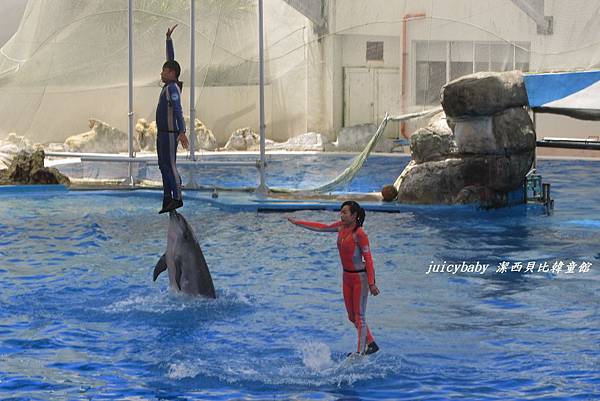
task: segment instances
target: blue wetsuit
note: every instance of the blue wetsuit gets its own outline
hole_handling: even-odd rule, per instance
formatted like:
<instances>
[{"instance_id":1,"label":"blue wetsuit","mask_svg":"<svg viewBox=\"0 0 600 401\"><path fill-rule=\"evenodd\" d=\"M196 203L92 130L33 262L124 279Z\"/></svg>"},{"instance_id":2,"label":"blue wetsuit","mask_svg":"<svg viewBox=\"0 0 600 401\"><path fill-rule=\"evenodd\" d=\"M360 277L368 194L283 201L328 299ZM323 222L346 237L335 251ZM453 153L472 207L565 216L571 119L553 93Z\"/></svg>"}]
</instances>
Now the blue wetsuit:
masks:
<instances>
[{"instance_id":1,"label":"blue wetsuit","mask_svg":"<svg viewBox=\"0 0 600 401\"><path fill-rule=\"evenodd\" d=\"M186 131L185 123L181 103L181 91L176 81L171 81L164 85L160 95L156 111L157 137L157 146L158 162L162 177L163 184L164 198L166 200L170 198L181 200L181 178L177 170L176 165L177 138L179 134ZM166 55L167 61L174 60L174 49L172 39L166 39Z\"/></svg>"}]
</instances>

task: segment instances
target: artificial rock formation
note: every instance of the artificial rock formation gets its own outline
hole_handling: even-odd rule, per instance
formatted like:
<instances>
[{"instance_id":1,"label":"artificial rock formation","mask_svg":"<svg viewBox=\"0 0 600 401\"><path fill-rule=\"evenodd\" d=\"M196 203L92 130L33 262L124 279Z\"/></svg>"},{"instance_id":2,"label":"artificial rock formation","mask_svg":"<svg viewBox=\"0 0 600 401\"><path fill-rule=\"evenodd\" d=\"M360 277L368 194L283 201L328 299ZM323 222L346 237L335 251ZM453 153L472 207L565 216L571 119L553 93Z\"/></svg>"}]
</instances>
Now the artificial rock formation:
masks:
<instances>
[{"instance_id":1,"label":"artificial rock formation","mask_svg":"<svg viewBox=\"0 0 600 401\"><path fill-rule=\"evenodd\" d=\"M442 88L441 100L445 112L435 116L427 127L416 132L411 138L411 151L413 159L398 178L394 185L398 190L398 200L405 203L440 204L474 203L494 207L508 205L508 194L522 185L533 161L536 143L536 137L531 119L525 108L527 100L521 73L515 71L504 73L479 73L463 77L449 83Z\"/></svg>"},{"instance_id":2,"label":"artificial rock formation","mask_svg":"<svg viewBox=\"0 0 600 401\"><path fill-rule=\"evenodd\" d=\"M57 169L53 168L44 167L45 154L43 149L39 148L33 151L22 150L18 152L12 161L8 169L0 171L0 184L8 185L13 184L58 184L69 185L70 181L67 177L60 173Z\"/></svg>"},{"instance_id":3,"label":"artificial rock formation","mask_svg":"<svg viewBox=\"0 0 600 401\"><path fill-rule=\"evenodd\" d=\"M24 136L20 136L15 133L10 133L5 140L0 140L0 170L8 169L12 161L19 151L26 150L30 152L33 150L33 146L31 142L26 138Z\"/></svg>"},{"instance_id":4,"label":"artificial rock formation","mask_svg":"<svg viewBox=\"0 0 600 401\"><path fill-rule=\"evenodd\" d=\"M64 145L67 150L75 152L90 152L111 153L128 152L128 135L124 132L101 121L96 119L89 119L90 131L67 138ZM152 152L156 151L157 126L155 121L149 122L145 119L141 118L136 122L133 142L134 152L143 151ZM200 120L195 118L196 149L213 150L217 149L217 143L212 131L205 126ZM185 117L186 123L189 126L189 117Z\"/></svg>"},{"instance_id":5,"label":"artificial rock formation","mask_svg":"<svg viewBox=\"0 0 600 401\"><path fill-rule=\"evenodd\" d=\"M196 149L200 149L209 151L213 151L218 148L218 144L216 139L212 131L204 125L204 123L198 119L195 119L195 125L194 129L196 137ZM189 117L186 117L186 123L189 127Z\"/></svg>"},{"instance_id":6,"label":"artificial rock formation","mask_svg":"<svg viewBox=\"0 0 600 401\"><path fill-rule=\"evenodd\" d=\"M238 151L253 150L258 147L260 141L258 134L248 127L238 129L232 133L223 150L227 150L231 151L234 150Z\"/></svg>"},{"instance_id":7,"label":"artificial rock formation","mask_svg":"<svg viewBox=\"0 0 600 401\"><path fill-rule=\"evenodd\" d=\"M509 108L524 106L528 104L524 81L520 70L500 73L492 72L480 72L464 76L446 84L441 90L441 101L445 114L452 118L468 118L476 116L490 116Z\"/></svg>"},{"instance_id":8,"label":"artificial rock formation","mask_svg":"<svg viewBox=\"0 0 600 401\"><path fill-rule=\"evenodd\" d=\"M156 122L149 123L146 119L142 118L137 121L135 126L135 130L138 142L142 151L156 151L156 137L157 133Z\"/></svg>"},{"instance_id":9,"label":"artificial rock formation","mask_svg":"<svg viewBox=\"0 0 600 401\"><path fill-rule=\"evenodd\" d=\"M65 145L71 152L89 152L112 153L127 152L129 142L128 135L124 132L102 121L91 118L89 122L90 131L69 137L65 141ZM140 147L138 139L134 137L134 151L139 151Z\"/></svg>"}]
</instances>

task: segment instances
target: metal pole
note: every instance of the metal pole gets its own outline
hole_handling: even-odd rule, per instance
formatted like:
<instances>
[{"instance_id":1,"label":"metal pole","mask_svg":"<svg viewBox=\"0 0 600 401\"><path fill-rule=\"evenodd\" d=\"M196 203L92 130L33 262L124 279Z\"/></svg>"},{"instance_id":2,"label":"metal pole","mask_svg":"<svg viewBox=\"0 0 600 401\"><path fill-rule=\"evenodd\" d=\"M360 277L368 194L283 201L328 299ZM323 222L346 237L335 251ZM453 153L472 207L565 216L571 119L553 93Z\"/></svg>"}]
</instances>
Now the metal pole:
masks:
<instances>
[{"instance_id":1,"label":"metal pole","mask_svg":"<svg viewBox=\"0 0 600 401\"><path fill-rule=\"evenodd\" d=\"M133 100L133 0L129 0L128 3L128 116L129 120L128 129L128 149L129 157L133 159L133 141L134 123ZM128 163L129 183L132 187L134 185L133 172L133 166L131 162Z\"/></svg>"},{"instance_id":2,"label":"metal pole","mask_svg":"<svg viewBox=\"0 0 600 401\"><path fill-rule=\"evenodd\" d=\"M266 165L265 158L266 160L265 151L265 129L264 106L264 56L263 33L263 0L258 0L259 34L259 81L260 89L259 102L260 118L259 122L260 126L259 128L260 136L260 158L259 162L260 182L257 192L261 194L266 194L267 192L265 169Z\"/></svg>"},{"instance_id":3,"label":"metal pole","mask_svg":"<svg viewBox=\"0 0 600 401\"><path fill-rule=\"evenodd\" d=\"M190 119L188 132L190 133L190 159L196 161L195 148L196 143L195 124L196 113L195 104L195 0L191 0L190 27L191 27L190 34L190 110Z\"/></svg>"},{"instance_id":4,"label":"metal pole","mask_svg":"<svg viewBox=\"0 0 600 401\"><path fill-rule=\"evenodd\" d=\"M536 138L536 144L537 142L537 116L535 111L533 111L533 124L534 134ZM533 163L532 168L535 170L537 167L537 150L538 149L534 148Z\"/></svg>"}]
</instances>

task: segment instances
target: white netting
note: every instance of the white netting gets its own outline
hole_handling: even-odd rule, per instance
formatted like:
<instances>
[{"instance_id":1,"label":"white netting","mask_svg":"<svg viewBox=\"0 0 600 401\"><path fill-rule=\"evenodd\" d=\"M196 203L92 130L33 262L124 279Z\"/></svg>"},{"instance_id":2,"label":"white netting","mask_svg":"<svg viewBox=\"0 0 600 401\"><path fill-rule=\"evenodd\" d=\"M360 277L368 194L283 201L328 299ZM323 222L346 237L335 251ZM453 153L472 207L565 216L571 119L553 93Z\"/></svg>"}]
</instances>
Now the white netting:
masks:
<instances>
[{"instance_id":1,"label":"white netting","mask_svg":"<svg viewBox=\"0 0 600 401\"><path fill-rule=\"evenodd\" d=\"M320 133L325 142L333 143L344 128L364 124L379 125L385 114L400 115L425 110L439 105L439 89L445 82L476 71L501 71L519 69L526 71L578 70L596 68L600 65L600 1L514 0L412 0L400 1L320 0L265 0L265 103L267 139L280 142L308 132ZM94 118L127 133L128 123L127 0L29 0L16 34L0 50L0 140L13 131L35 142L62 144L67 137L89 131L88 120ZM193 101L198 117L213 134L219 147L223 147L234 131L246 127L258 134L258 9L256 0L196 0L196 97ZM153 121L159 90L159 74L164 58L164 40L167 27L180 24L173 36L176 56L182 67L184 114L189 115L190 0L134 0L134 118ZM415 129L414 123L389 122L383 136L402 139Z\"/></svg>"}]
</instances>

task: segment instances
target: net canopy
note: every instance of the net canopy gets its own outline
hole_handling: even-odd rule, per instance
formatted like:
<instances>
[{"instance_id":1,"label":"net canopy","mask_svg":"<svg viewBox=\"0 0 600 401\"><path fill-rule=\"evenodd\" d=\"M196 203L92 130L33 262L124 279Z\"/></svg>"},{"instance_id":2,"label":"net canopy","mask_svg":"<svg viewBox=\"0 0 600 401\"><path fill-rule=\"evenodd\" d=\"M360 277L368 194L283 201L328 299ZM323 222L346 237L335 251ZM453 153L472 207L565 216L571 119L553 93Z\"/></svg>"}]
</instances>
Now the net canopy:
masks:
<instances>
[{"instance_id":1,"label":"net canopy","mask_svg":"<svg viewBox=\"0 0 600 401\"><path fill-rule=\"evenodd\" d=\"M387 113L395 117L439 107L440 88L449 81L474 72L520 70L527 72L581 71L600 67L600 0L392 0L266 0L264 4L265 118L267 139L281 144L303 134L318 133L315 150L358 150L341 144L356 141L363 150ZM83 148L64 143L68 138L104 126L128 133L128 0L29 0L16 33L0 48L0 140L13 131L36 143L57 144L52 149L77 151ZM144 149L144 135L151 130L161 85L159 73L165 58L165 33L168 27L179 24L173 35L175 55L182 67L184 115L188 116L193 106L203 131L215 137L211 148L198 143L198 151L225 147L234 132L259 133L259 81L258 0L195 0L195 99L190 99L190 0L134 0L133 5L133 119L145 119L136 128L136 151L152 150L152 145ZM382 136L390 140L408 137L418 123L389 120ZM125 152L109 141L99 142L93 151L106 153ZM349 128L364 126L370 135L361 142Z\"/></svg>"}]
</instances>

